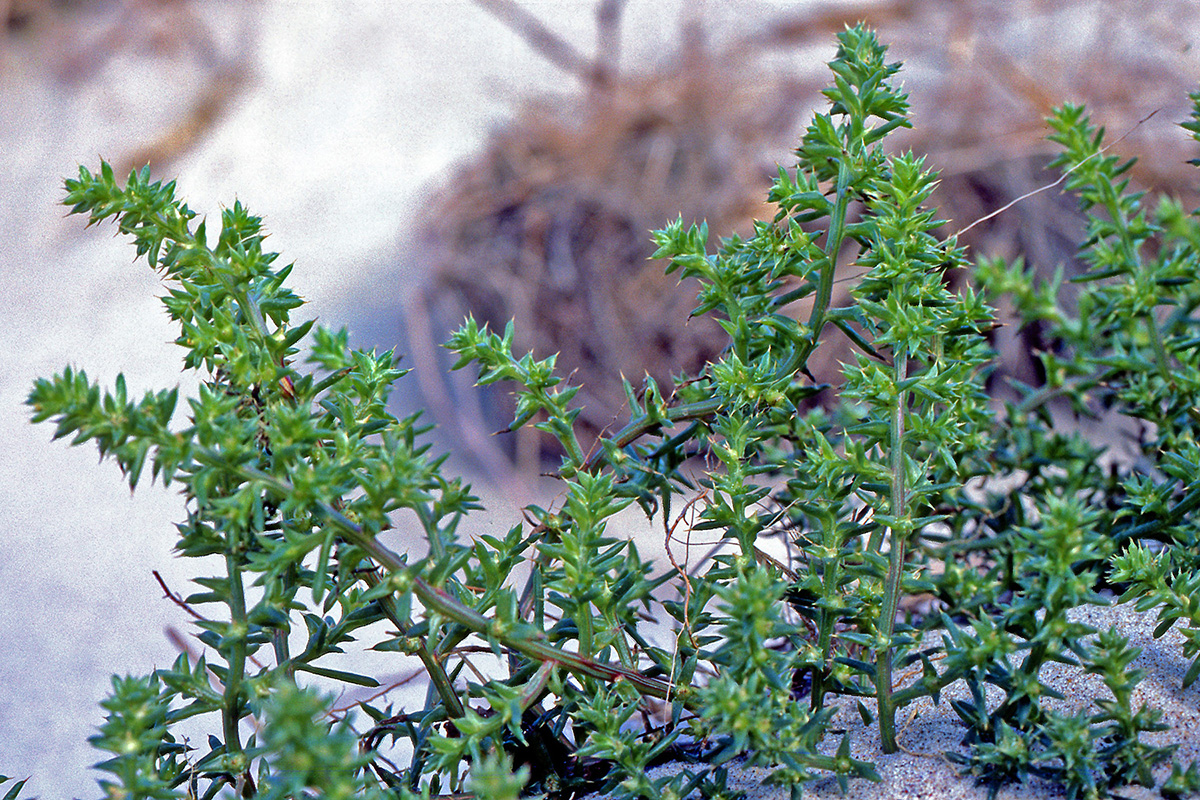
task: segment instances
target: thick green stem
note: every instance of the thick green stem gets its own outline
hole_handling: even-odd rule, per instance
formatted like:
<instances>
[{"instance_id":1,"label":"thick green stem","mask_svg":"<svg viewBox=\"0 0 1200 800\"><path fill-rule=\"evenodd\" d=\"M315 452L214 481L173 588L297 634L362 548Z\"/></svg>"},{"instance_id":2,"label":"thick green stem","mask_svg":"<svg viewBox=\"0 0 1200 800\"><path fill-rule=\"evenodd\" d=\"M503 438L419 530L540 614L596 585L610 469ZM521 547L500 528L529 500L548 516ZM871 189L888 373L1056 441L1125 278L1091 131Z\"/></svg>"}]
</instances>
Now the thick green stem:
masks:
<instances>
[{"instance_id":1,"label":"thick green stem","mask_svg":"<svg viewBox=\"0 0 1200 800\"><path fill-rule=\"evenodd\" d=\"M822 606L820 610L820 620L818 626L818 646L822 656L823 672L813 676L811 704L814 711L823 708L828 674L832 668L833 650L833 634L839 615L834 609ZM841 564L838 554L842 545L838 532L836 519L831 518L826 521L824 528L825 557L821 560L825 598L839 597L840 568Z\"/></svg>"},{"instance_id":2,"label":"thick green stem","mask_svg":"<svg viewBox=\"0 0 1200 800\"><path fill-rule=\"evenodd\" d=\"M895 753L898 749L894 724L895 704L892 694L892 639L899 600L908 528L905 445L905 415L907 403L907 391L898 391L891 416L889 430L889 467L892 479L889 502L889 510L894 522L890 529L889 562L879 623L880 648L876 652L876 687L880 733L884 753ZM907 350L898 346L893 355L893 385L902 386L907 377ZM872 534L870 545L876 551L882 542L883 525Z\"/></svg>"},{"instance_id":3,"label":"thick green stem","mask_svg":"<svg viewBox=\"0 0 1200 800\"><path fill-rule=\"evenodd\" d=\"M288 642L288 633L284 630L275 630L272 634L272 644L276 660L276 664L284 665L284 674L289 679L294 678L294 666L291 662L290 652Z\"/></svg>"},{"instance_id":4,"label":"thick green stem","mask_svg":"<svg viewBox=\"0 0 1200 800\"><path fill-rule=\"evenodd\" d=\"M418 577L407 576L412 591L426 607L454 620L480 634L494 638L503 644L535 660L552 661L577 674L608 681L625 680L642 694L667 699L672 697L693 708L695 702L692 692L686 687L679 687L663 681L647 677L627 668L593 660L560 649L548 643L544 633L529 626L505 626L497 620L491 620L463 605L449 595ZM371 537L361 543L382 565L394 560L398 564L398 558Z\"/></svg>"},{"instance_id":5,"label":"thick green stem","mask_svg":"<svg viewBox=\"0 0 1200 800\"><path fill-rule=\"evenodd\" d=\"M817 281L813 307L808 321L809 337L796 347L774 374L777 380L793 374L804 368L810 355L820 338L832 297L837 261L845 237L846 221L850 199L848 189L851 178L851 169L847 155L843 154L839 167L833 207L830 213L830 225L823 250L824 255Z\"/></svg>"},{"instance_id":6,"label":"thick green stem","mask_svg":"<svg viewBox=\"0 0 1200 800\"><path fill-rule=\"evenodd\" d=\"M594 644L593 621L590 603L583 603L578 609L575 621L578 633L579 653L583 656L591 658L594 654Z\"/></svg>"},{"instance_id":7,"label":"thick green stem","mask_svg":"<svg viewBox=\"0 0 1200 800\"><path fill-rule=\"evenodd\" d=\"M229 595L230 621L226 635L230 643L227 659L228 669L224 685L222 712L223 731L225 738L226 753L231 755L242 750L238 725L243 705L241 694L246 661L246 640L249 628L240 566L239 543L234 533L231 538L225 558L229 584Z\"/></svg>"},{"instance_id":8,"label":"thick green stem","mask_svg":"<svg viewBox=\"0 0 1200 800\"><path fill-rule=\"evenodd\" d=\"M430 549L430 554L435 560L440 561L444 559L446 554L446 547L442 537L442 532L437 526L429 509L423 504L415 504L413 510L426 533Z\"/></svg>"},{"instance_id":9,"label":"thick green stem","mask_svg":"<svg viewBox=\"0 0 1200 800\"><path fill-rule=\"evenodd\" d=\"M552 423L556 436L567 450L571 463L581 467L586 463L587 459L573 427L565 424L561 424L561 420L555 419Z\"/></svg>"},{"instance_id":10,"label":"thick green stem","mask_svg":"<svg viewBox=\"0 0 1200 800\"><path fill-rule=\"evenodd\" d=\"M1161 377L1167 382L1173 384L1169 358L1167 353L1156 321L1153 314L1147 313L1143 318L1155 357L1156 367Z\"/></svg>"}]
</instances>

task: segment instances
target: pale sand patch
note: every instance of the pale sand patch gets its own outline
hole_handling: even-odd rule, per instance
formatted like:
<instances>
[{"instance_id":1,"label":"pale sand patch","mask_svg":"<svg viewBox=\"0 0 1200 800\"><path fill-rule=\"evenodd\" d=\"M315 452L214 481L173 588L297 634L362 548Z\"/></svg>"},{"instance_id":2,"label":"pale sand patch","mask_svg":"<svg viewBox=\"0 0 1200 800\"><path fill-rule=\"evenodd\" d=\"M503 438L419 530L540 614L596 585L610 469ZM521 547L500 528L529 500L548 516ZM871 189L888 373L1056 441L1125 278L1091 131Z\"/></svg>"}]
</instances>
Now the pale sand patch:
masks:
<instances>
[{"instance_id":1,"label":"pale sand patch","mask_svg":"<svg viewBox=\"0 0 1200 800\"><path fill-rule=\"evenodd\" d=\"M877 728L865 726L853 703L845 703L834 720L834 727L849 732L854 758L875 762L883 781L877 784L862 780L851 781L846 797L862 800L949 800L987 798L987 787L958 774L958 767L942 757L945 752L966 753L961 741L965 729L948 701L969 696L961 681L945 690L937 707L927 697L910 705L898 715L899 741L906 752L882 756ZM1143 735L1143 740L1157 745L1178 744L1176 757L1183 766L1200 757L1200 681L1185 691L1180 685L1190 663L1181 653L1182 636L1174 628L1158 640L1152 638L1156 617L1154 613L1139 614L1129 604L1112 607L1088 606L1074 610L1070 617L1103 631L1114 625L1134 646L1144 648L1133 666L1147 673L1133 694L1135 706L1143 703L1162 710L1167 731ZM1086 707L1096 697L1112 697L1099 676L1084 674L1081 669L1054 664L1043 669L1043 682L1067 697L1056 706L1067 711ZM765 786L760 782L770 773L765 768L734 768L730 770L730 787L747 793L749 800L785 800L790 796L786 787ZM1001 787L998 800L1014 800L1066 796L1058 786L1036 778L1023 784ZM812 782L803 789L805 798L843 798L835 778L829 777ZM1160 798L1158 791L1135 786L1119 790L1127 798ZM1170 771L1170 763L1155 770L1155 777L1160 785ZM682 769L676 765L655 769L655 776ZM829 737L831 749L839 745L841 736Z\"/></svg>"}]
</instances>

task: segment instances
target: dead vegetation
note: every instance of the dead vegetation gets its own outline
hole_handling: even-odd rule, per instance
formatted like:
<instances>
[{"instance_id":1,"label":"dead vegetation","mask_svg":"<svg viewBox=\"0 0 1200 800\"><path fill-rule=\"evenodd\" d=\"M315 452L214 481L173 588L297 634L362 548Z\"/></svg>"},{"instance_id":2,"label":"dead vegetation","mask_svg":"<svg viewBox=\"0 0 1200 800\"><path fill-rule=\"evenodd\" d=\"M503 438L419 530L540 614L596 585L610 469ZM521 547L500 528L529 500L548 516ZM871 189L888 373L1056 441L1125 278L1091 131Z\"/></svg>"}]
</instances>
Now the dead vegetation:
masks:
<instances>
[{"instance_id":1,"label":"dead vegetation","mask_svg":"<svg viewBox=\"0 0 1200 800\"><path fill-rule=\"evenodd\" d=\"M156 173L203 141L252 82L257 66L259 35L256 4L207 4L198 0L0 0L0 73L31 69L69 94L81 88L101 94L113 109L123 109L131 118L123 150L110 156L121 173L150 164Z\"/></svg>"},{"instance_id":2,"label":"dead vegetation","mask_svg":"<svg viewBox=\"0 0 1200 800\"><path fill-rule=\"evenodd\" d=\"M465 448L495 475L516 463L526 471L538 470L547 441L489 436L509 420L506 391L472 391L468 375L444 379L446 361L434 345L468 312L496 328L515 318L519 350L559 354L558 365L583 389L581 422L593 436L622 419L621 375L639 385L645 373L664 383L672 371L695 370L722 350L724 335L710 320L687 320L693 295L647 258L652 251L648 231L672 219L708 220L712 232L746 231L751 220L774 215L761 201L777 163L784 165L812 109L819 108L833 34L844 25L866 19L905 64L915 129L897 138L943 172L938 202L955 231L1054 179L1044 168L1052 154L1041 119L1063 101L1084 102L1115 136L1130 132L1118 152L1139 157L1134 182L1180 195L1194 204L1194 174L1183 166L1189 141L1175 124L1186 116L1186 94L1198 84L1200 65L1189 40L1200 13L1192 3L1173 0L1152 6L1133 2L922 2L918 0L814 5L744 30L716 29L696 13L684 13L671 57L651 71L619 68L622 0L605 0L597 5L597 55L582 55L512 0L478 0L583 86L575 95L532 98L477 156L457 170L429 205L420 229L420 251L430 280L408 310L414 354L428 400L459 433ZM1071 199L1054 190L1035 194L963 234L976 253L1025 258L1047 273L1072 261L1081 225ZM1014 374L1030 377L1035 333L1002 329L998 342ZM838 348L825 347L827 371L836 371Z\"/></svg>"}]
</instances>

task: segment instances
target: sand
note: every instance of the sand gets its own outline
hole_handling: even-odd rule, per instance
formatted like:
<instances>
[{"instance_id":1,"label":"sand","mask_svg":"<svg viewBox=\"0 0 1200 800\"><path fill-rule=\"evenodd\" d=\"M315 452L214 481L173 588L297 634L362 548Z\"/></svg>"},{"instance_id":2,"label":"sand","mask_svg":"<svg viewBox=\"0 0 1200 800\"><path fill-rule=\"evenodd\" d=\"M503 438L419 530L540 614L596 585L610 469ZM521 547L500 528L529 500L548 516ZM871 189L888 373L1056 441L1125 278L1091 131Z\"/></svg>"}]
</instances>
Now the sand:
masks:
<instances>
[{"instance_id":1,"label":"sand","mask_svg":"<svg viewBox=\"0 0 1200 800\"><path fill-rule=\"evenodd\" d=\"M945 690L937 707L927 697L902 710L897 719L901 753L882 755L877 727L867 727L852 704L846 704L834 719L834 727L845 729L851 739L853 757L875 762L883 781L851 780L846 797L861 800L984 800L988 787L978 784L973 777L960 775L960 768L946 759L944 753L967 753L961 742L965 728L947 701L968 696L961 681ZM1163 710L1167 731L1143 735L1143 740L1157 745L1178 744L1176 758L1185 766L1200 757L1200 682L1183 691L1181 684L1190 662L1181 653L1182 636L1174 628L1158 640L1152 638L1155 614L1137 614L1131 604L1110 607L1088 606L1073 610L1071 617L1103 631L1114 624L1142 653L1133 665L1147 674L1134 693L1134 705L1145 704ZM1044 683L1062 693L1066 700L1053 701L1060 710L1069 711L1087 707L1095 697L1112 697L1099 677L1062 665L1052 664L1043 669ZM761 784L769 773L766 769L733 767L729 784L753 800L787 800L789 789ZM996 796L1000 800L1025 800L1066 795L1059 786L1039 779L1030 779L1023 783L1003 786ZM843 796L834 777L816 779L804 788L805 798L834 798ZM1161 797L1156 790L1133 786L1119 789L1120 796L1131 798ZM1171 772L1169 763L1154 772L1159 786ZM656 775L668 774L673 767L656 770ZM840 743L840 737L829 737L833 747Z\"/></svg>"}]
</instances>

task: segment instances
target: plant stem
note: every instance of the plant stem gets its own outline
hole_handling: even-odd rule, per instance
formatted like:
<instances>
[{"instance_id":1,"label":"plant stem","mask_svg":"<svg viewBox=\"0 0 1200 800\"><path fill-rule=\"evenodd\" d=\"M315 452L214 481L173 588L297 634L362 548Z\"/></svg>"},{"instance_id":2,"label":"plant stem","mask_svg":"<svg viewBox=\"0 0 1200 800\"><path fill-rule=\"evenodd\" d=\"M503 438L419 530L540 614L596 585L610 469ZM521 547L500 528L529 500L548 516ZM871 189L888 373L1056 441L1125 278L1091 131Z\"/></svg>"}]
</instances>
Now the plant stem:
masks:
<instances>
[{"instance_id":1,"label":"plant stem","mask_svg":"<svg viewBox=\"0 0 1200 800\"><path fill-rule=\"evenodd\" d=\"M848 190L851 174L848 154L844 150L839 163L834 204L830 214L830 225L823 250L824 258L820 268L813 305L809 319L809 337L798 345L775 372L775 377L778 381L804 368L809 356L816 346L827 318L827 313L831 300L837 261L845 235L846 219L850 199Z\"/></svg>"},{"instance_id":2,"label":"plant stem","mask_svg":"<svg viewBox=\"0 0 1200 800\"><path fill-rule=\"evenodd\" d=\"M618 448L627 446L658 425L663 424L663 420L644 414L633 418L630 422L614 434L608 441ZM712 416L720 409L720 399L710 399L667 409L665 422L672 423L690 419L700 419ZM597 447L592 455L583 463L582 470L587 471L594 469L604 458L604 449Z\"/></svg>"},{"instance_id":3,"label":"plant stem","mask_svg":"<svg viewBox=\"0 0 1200 800\"><path fill-rule=\"evenodd\" d=\"M1112 536L1118 544L1138 538L1149 538L1158 536L1163 529L1180 521L1188 514L1200 507L1200 483L1192 485L1182 499L1168 510L1162 518L1153 520L1115 531Z\"/></svg>"},{"instance_id":4,"label":"plant stem","mask_svg":"<svg viewBox=\"0 0 1200 800\"><path fill-rule=\"evenodd\" d=\"M1170 385L1174 385L1168 356L1166 352L1158 326L1153 314L1148 312L1143 317L1155 356L1156 367L1161 377Z\"/></svg>"},{"instance_id":5,"label":"plant stem","mask_svg":"<svg viewBox=\"0 0 1200 800\"><path fill-rule=\"evenodd\" d=\"M894 727L895 705L892 695L892 639L901 586L901 574L904 566L908 515L906 491L905 422L907 391L898 391L891 417L889 435L889 468L892 476L889 509L892 518L888 571L884 588L883 605L880 613L879 632L882 646L876 653L876 687L880 733L884 753L895 753L898 749ZM907 349L900 345L893 353L893 386L902 386L907 377ZM870 546L874 552L882 543L883 525L872 534Z\"/></svg>"},{"instance_id":6,"label":"plant stem","mask_svg":"<svg viewBox=\"0 0 1200 800\"><path fill-rule=\"evenodd\" d=\"M591 612L591 606L590 602L584 602L579 609L575 619L578 633L579 653L584 656L591 658L594 654L593 618Z\"/></svg>"},{"instance_id":7,"label":"plant stem","mask_svg":"<svg viewBox=\"0 0 1200 800\"><path fill-rule=\"evenodd\" d=\"M626 680L640 693L664 699L673 697L693 708L695 701L690 689L644 676L634 670L589 659L560 649L545 642L545 632L507 630L495 620L490 620L419 577L410 574L405 576L411 583L411 590L426 607L480 634L492 637L509 647L539 661L552 661L575 673L607 681ZM399 557L351 521L332 509L325 509L331 520L344 531L348 539L362 547L381 565L396 572L404 572L404 566Z\"/></svg>"},{"instance_id":8,"label":"plant stem","mask_svg":"<svg viewBox=\"0 0 1200 800\"><path fill-rule=\"evenodd\" d=\"M272 633L272 644L276 660L276 664L284 665L284 674L289 680L294 678L294 666L290 660L290 655L287 637L287 631L283 630L277 630Z\"/></svg>"},{"instance_id":9,"label":"plant stem","mask_svg":"<svg viewBox=\"0 0 1200 800\"><path fill-rule=\"evenodd\" d=\"M447 714L454 720L465 716L465 710L441 661L428 645L428 640L423 636L419 638L420 645L414 651L424 667L435 690L445 706ZM388 596L380 600L380 605L388 619L396 626L398 631L405 631L412 626L411 620L403 619L398 611L393 596ZM372 588L380 583L380 577L377 570L371 569L364 572L363 577L365 583Z\"/></svg>"},{"instance_id":10,"label":"plant stem","mask_svg":"<svg viewBox=\"0 0 1200 800\"><path fill-rule=\"evenodd\" d=\"M520 623L515 626L489 619L408 570L403 560L357 524L326 503L320 503L319 507L324 516L342 532L347 540L360 547L381 566L397 575L398 583L407 586L427 608L479 634L496 640L508 647L538 661L552 661L577 674L607 681L625 680L642 694L664 699L674 699L693 709L697 708L696 694L691 689L645 676L633 669L594 660L564 650L547 643L545 632ZM267 487L282 496L295 492L291 484L253 467L241 466L236 470L246 478L262 482Z\"/></svg>"},{"instance_id":11,"label":"plant stem","mask_svg":"<svg viewBox=\"0 0 1200 800\"><path fill-rule=\"evenodd\" d=\"M242 751L238 724L240 720L242 684L246 660L246 638L248 631L248 624L239 557L240 541L236 533L231 533L225 558L229 587L230 622L226 632L231 644L227 656L228 670L224 684L222 716L226 753L231 755Z\"/></svg>"},{"instance_id":12,"label":"plant stem","mask_svg":"<svg viewBox=\"0 0 1200 800\"><path fill-rule=\"evenodd\" d=\"M822 660L822 672L812 675L811 706L815 710L823 709L828 677L832 668L833 648L833 635L838 619L838 612L824 603L820 607L820 620L818 624L818 645ZM839 597L839 588L841 560L839 556L843 542L839 532L836 518L831 517L825 520L823 538L825 550L820 562L826 599Z\"/></svg>"}]
</instances>

